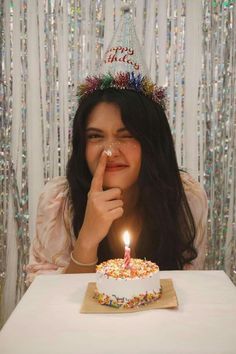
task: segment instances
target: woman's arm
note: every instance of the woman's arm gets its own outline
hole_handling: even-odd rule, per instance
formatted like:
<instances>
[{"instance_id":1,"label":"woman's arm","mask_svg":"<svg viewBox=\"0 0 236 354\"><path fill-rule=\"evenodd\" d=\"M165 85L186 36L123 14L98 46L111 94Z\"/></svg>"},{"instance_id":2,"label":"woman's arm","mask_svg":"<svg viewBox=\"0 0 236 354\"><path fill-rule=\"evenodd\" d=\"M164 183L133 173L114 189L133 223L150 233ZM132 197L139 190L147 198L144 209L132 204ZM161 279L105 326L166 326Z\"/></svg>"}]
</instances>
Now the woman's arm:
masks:
<instances>
[{"instance_id":1,"label":"woman's arm","mask_svg":"<svg viewBox=\"0 0 236 354\"><path fill-rule=\"evenodd\" d=\"M55 274L64 272L70 261L70 253L73 248L73 245L75 241L70 227L69 212L68 191L67 182L65 177L57 177L46 184L39 199L36 221L36 232L31 244L29 263L26 267L27 275L26 283L30 284L36 275L43 274Z\"/></svg>"},{"instance_id":2,"label":"woman's arm","mask_svg":"<svg viewBox=\"0 0 236 354\"><path fill-rule=\"evenodd\" d=\"M97 261L97 251L99 244L107 234L112 223L116 219L122 216L123 212L123 202L121 199L121 190L118 188L111 188L105 191L103 189L103 181L107 158L106 152L103 152L100 157L96 170L93 177L88 195L84 221L74 246L69 265L65 272L68 273L94 272Z\"/></svg>"},{"instance_id":3,"label":"woman's arm","mask_svg":"<svg viewBox=\"0 0 236 354\"><path fill-rule=\"evenodd\" d=\"M196 235L194 245L198 253L197 258L192 261L191 264L186 264L184 267L185 270L197 270L204 269L204 266L207 249L207 224L208 208L208 204L207 197L205 191L202 187L199 182L195 181L191 176L183 172L181 175L186 196L194 219L196 231Z\"/></svg>"}]
</instances>

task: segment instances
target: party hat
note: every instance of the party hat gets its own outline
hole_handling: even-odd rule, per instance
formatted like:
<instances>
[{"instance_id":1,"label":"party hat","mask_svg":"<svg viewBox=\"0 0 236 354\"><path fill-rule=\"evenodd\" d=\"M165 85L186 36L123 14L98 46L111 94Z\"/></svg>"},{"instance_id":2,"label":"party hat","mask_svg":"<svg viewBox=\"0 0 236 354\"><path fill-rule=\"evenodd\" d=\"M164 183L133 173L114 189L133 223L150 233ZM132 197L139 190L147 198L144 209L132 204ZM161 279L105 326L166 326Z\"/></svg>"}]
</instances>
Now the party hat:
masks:
<instances>
[{"instance_id":1,"label":"party hat","mask_svg":"<svg viewBox=\"0 0 236 354\"><path fill-rule=\"evenodd\" d=\"M135 75L141 74L143 76L148 76L148 72L146 64L144 59L142 55L142 51L136 32L131 13L130 7L126 5L122 7L122 15L120 21L112 39L105 53L103 60L102 65L99 69L99 74L107 74L109 73L114 76L120 72L134 72Z\"/></svg>"},{"instance_id":2,"label":"party hat","mask_svg":"<svg viewBox=\"0 0 236 354\"><path fill-rule=\"evenodd\" d=\"M97 90L103 90L109 88L114 88L118 90L133 90L146 96L158 103L165 109L166 103L166 99L165 88L157 86L150 80L146 64L142 56L142 50L138 40L129 5L125 5L122 9L122 15L116 31L106 51L102 62L98 72L95 76L89 76L79 85L78 94L80 100Z\"/></svg>"}]
</instances>

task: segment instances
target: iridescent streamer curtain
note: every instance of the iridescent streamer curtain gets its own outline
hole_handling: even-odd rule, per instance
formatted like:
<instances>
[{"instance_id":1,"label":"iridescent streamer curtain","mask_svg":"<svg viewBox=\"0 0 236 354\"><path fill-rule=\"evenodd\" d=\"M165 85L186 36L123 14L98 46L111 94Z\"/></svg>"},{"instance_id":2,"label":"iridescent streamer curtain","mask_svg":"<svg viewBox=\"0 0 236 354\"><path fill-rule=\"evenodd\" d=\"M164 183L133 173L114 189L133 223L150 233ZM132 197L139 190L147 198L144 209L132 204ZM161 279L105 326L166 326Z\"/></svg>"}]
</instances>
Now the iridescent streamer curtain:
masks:
<instances>
[{"instance_id":1,"label":"iridescent streamer curtain","mask_svg":"<svg viewBox=\"0 0 236 354\"><path fill-rule=\"evenodd\" d=\"M25 266L28 261L30 241L34 234L38 198L44 184L55 176L64 175L68 158L71 133L71 124L77 105L76 89L79 80L89 73L95 71L119 21L122 3L130 3L138 35L152 79L160 85L167 85L169 98L168 115L175 143L179 166L185 169L204 185L209 200L208 242L206 269L224 269L236 284L236 154L235 149L236 111L236 1L204 0L137 0L130 1L110 0L11 0L0 0L1 66L0 89L1 111L0 124L1 137L0 164L1 173L0 224L0 324L4 323L25 291Z\"/></svg>"}]
</instances>

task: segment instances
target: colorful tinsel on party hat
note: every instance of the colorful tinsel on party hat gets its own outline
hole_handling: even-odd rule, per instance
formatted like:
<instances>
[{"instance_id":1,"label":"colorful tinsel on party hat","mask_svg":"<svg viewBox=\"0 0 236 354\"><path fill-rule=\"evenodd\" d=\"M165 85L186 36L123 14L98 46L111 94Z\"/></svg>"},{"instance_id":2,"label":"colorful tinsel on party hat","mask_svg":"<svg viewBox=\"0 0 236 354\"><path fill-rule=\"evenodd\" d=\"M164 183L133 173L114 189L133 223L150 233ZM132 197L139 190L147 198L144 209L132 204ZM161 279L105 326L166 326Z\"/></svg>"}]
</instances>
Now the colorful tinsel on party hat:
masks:
<instances>
[{"instance_id":1,"label":"colorful tinsel on party hat","mask_svg":"<svg viewBox=\"0 0 236 354\"><path fill-rule=\"evenodd\" d=\"M103 90L107 88L124 89L133 90L142 93L161 105L165 110L166 102L166 96L165 89L154 84L149 77L146 65L142 55L142 50L138 40L129 6L125 5L122 9L122 16L116 31L106 51L102 62L97 74L93 76L88 76L79 86L78 92L79 100L97 90Z\"/></svg>"}]
</instances>

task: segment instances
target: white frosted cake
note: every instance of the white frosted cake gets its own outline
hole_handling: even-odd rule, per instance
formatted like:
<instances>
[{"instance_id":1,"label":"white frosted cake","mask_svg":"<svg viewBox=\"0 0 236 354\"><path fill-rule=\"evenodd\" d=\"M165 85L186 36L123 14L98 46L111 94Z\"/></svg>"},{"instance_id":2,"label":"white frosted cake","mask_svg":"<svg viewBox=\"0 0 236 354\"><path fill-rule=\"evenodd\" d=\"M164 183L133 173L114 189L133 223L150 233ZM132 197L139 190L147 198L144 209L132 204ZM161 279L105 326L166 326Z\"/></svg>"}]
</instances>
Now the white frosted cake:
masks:
<instances>
[{"instance_id":1,"label":"white frosted cake","mask_svg":"<svg viewBox=\"0 0 236 354\"><path fill-rule=\"evenodd\" d=\"M123 259L112 259L98 265L96 269L97 279L97 286L96 297L99 303L101 304L119 308L119 307L130 308L146 304L157 300L161 294L161 290L159 272L159 268L155 263L140 259L131 259L129 268L125 268Z\"/></svg>"}]
</instances>

